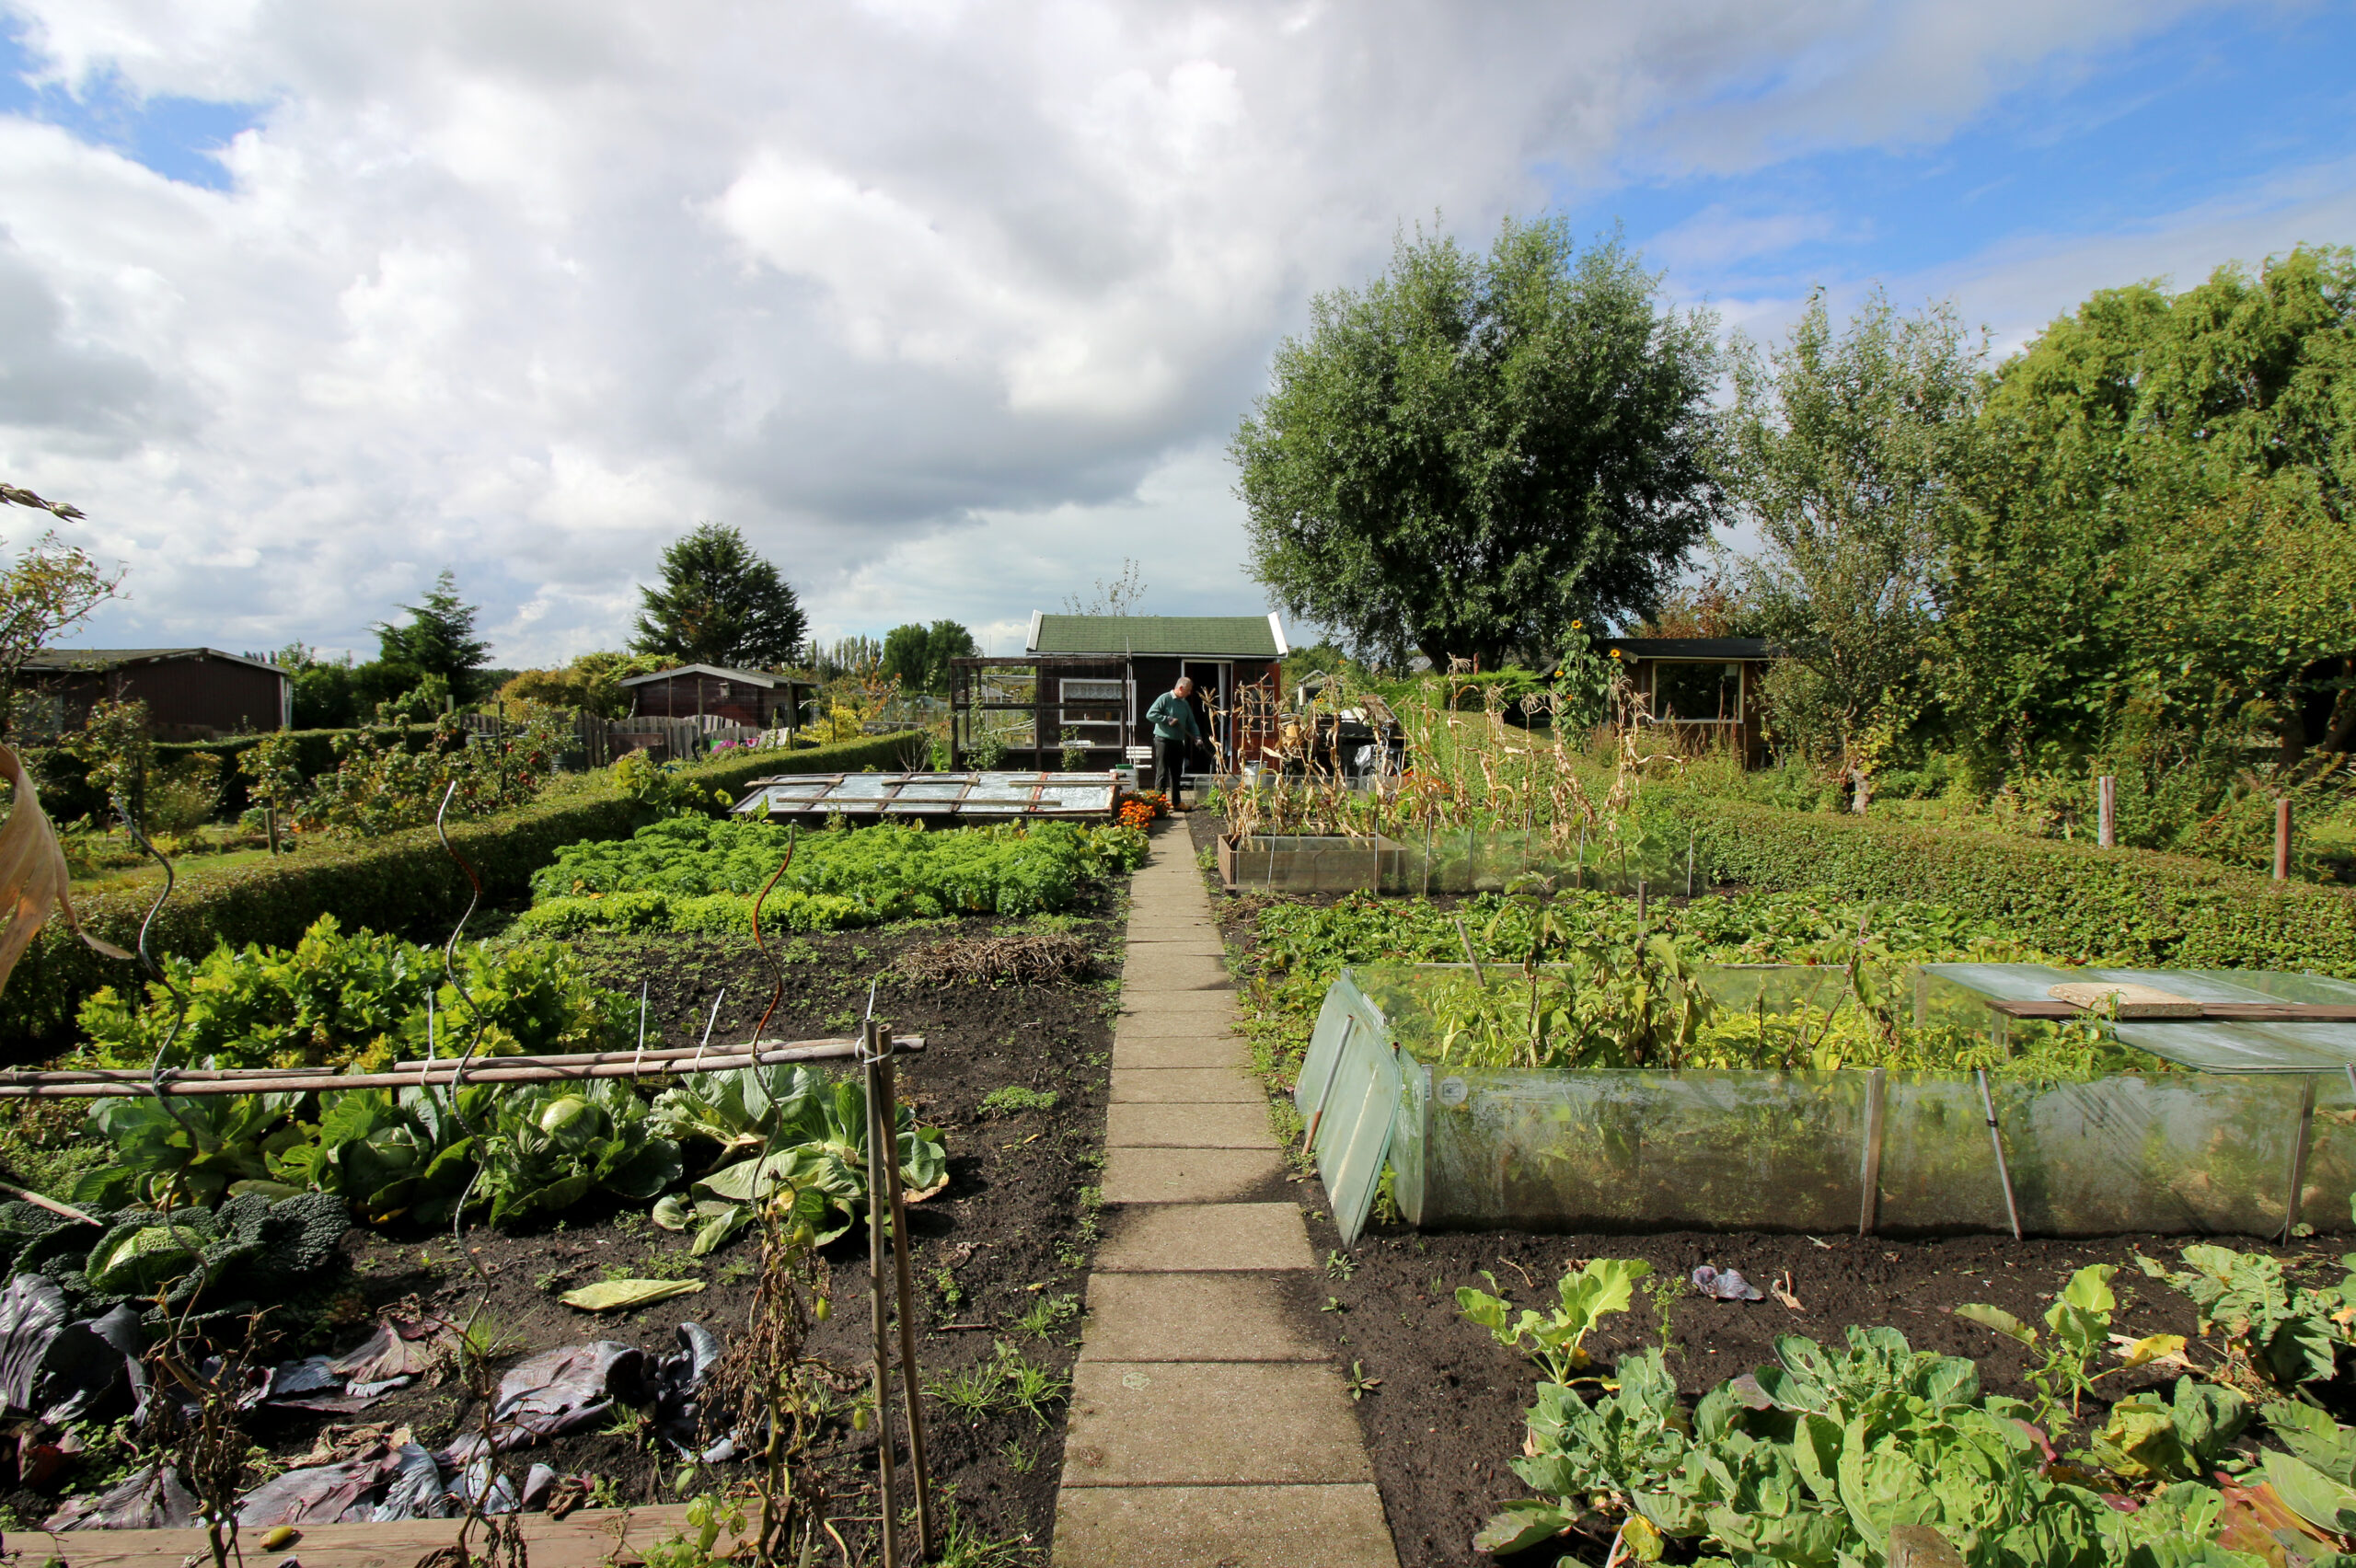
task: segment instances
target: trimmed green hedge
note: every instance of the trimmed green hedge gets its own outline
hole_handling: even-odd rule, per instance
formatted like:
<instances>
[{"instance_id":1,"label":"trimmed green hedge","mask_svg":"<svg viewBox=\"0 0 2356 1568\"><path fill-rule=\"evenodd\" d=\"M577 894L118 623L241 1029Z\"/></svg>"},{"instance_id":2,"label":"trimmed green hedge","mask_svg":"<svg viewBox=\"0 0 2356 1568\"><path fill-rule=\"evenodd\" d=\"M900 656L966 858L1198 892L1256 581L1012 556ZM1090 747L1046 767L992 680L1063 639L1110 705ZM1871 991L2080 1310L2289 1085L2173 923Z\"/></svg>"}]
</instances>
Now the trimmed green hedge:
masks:
<instances>
[{"instance_id":1,"label":"trimmed green hedge","mask_svg":"<svg viewBox=\"0 0 2356 1568\"><path fill-rule=\"evenodd\" d=\"M403 930L455 918L467 905L468 883L428 826L355 844L310 844L281 859L184 874L178 892L156 917L150 951L201 956L221 942L293 946L319 914L334 914L346 929ZM560 847L583 839L627 837L641 822L635 803L608 785L572 791L501 815L453 824L451 841L482 876L488 901L514 901L527 894L530 873L551 860ZM80 1000L97 988L135 979L132 967L91 951L53 920L21 960L0 1000L0 1057L18 1063L52 1055L67 1045ZM692 765L686 773L699 786L734 792L757 778L776 774L896 768L910 740L907 733L870 737L799 751L760 751ZM155 885L148 882L75 893L76 908L94 933L129 950L154 897Z\"/></svg>"},{"instance_id":2,"label":"trimmed green hedge","mask_svg":"<svg viewBox=\"0 0 2356 1568\"><path fill-rule=\"evenodd\" d=\"M1769 891L1827 888L1849 897L1923 899L2003 924L2048 951L2118 956L2147 967L2281 969L2356 978L2356 894L2307 883L2273 882L2256 873L2185 857L1864 818L1812 813L1666 790L1649 797L1655 808L1693 832L1697 865L1715 880Z\"/></svg>"}]
</instances>

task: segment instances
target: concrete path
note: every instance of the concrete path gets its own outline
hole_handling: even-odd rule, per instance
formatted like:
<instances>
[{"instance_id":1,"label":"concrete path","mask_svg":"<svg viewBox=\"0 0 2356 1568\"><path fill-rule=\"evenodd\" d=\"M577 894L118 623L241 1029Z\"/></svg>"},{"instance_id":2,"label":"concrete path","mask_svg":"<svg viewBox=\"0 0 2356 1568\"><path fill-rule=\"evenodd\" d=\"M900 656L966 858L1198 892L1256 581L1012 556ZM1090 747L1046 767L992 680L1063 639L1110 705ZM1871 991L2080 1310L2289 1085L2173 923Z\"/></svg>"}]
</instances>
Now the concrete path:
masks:
<instances>
[{"instance_id":1,"label":"concrete path","mask_svg":"<svg viewBox=\"0 0 2356 1568\"><path fill-rule=\"evenodd\" d=\"M1114 1049L1103 1186L1108 1231L1089 1281L1083 1345L1075 1376L1052 1556L1057 1568L1393 1568L1396 1555L1340 1373L1311 1331L1319 1266L1267 1122L1265 1092L1249 1074L1218 937L1183 824L1165 822L1135 881Z\"/></svg>"}]
</instances>

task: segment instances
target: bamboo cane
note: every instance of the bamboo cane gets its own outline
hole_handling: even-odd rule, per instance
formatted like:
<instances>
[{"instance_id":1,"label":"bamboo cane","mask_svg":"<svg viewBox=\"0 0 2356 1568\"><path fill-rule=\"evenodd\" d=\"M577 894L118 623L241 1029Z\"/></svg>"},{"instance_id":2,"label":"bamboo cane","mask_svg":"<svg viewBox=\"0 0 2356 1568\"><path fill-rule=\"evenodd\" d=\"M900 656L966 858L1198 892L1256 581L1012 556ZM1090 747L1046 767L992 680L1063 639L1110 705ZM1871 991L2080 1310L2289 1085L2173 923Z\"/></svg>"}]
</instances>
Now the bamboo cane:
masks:
<instances>
[{"instance_id":1,"label":"bamboo cane","mask_svg":"<svg viewBox=\"0 0 2356 1568\"><path fill-rule=\"evenodd\" d=\"M918 1537L915 1558L920 1562L930 1556L933 1544L930 1470L926 1452L913 1318L915 1300L903 1177L896 1157L896 1072L893 1062L897 1047L888 1027L877 1027L881 1106L876 1117L886 1139L881 1154L871 1159L870 1202L873 1205L875 1174L880 1163L888 1193L897 1296L897 1315L901 1361L900 1370L910 1450L909 1459L916 1484Z\"/></svg>"},{"instance_id":2,"label":"bamboo cane","mask_svg":"<svg viewBox=\"0 0 2356 1568\"><path fill-rule=\"evenodd\" d=\"M858 1055L857 1043L823 1042L804 1046L753 1050L733 1047L699 1056L694 1049L639 1064L628 1053L606 1054L610 1059L575 1063L564 1059L479 1058L464 1072L466 1084L531 1083L721 1071L790 1062L852 1058ZM457 1078L458 1059L444 1058L413 1069L363 1074L242 1069L203 1077L174 1075L164 1079L160 1091L168 1097L256 1093L336 1092L353 1090L448 1086ZM0 1098L98 1098L146 1090L144 1081L51 1074L35 1080L18 1077L0 1078ZM904 1043L909 1049L922 1049L921 1036Z\"/></svg>"}]
</instances>

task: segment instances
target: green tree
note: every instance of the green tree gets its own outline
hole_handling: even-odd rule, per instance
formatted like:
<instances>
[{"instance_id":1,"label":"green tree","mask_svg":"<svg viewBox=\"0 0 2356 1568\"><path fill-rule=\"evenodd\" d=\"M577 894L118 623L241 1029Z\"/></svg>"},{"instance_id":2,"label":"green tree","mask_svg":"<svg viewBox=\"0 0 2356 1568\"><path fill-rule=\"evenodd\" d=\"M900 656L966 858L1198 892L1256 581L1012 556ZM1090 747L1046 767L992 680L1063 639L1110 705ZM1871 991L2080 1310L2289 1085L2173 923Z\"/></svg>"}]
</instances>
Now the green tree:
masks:
<instances>
[{"instance_id":1,"label":"green tree","mask_svg":"<svg viewBox=\"0 0 2356 1568\"><path fill-rule=\"evenodd\" d=\"M805 632L806 619L793 592L771 563L756 553L735 527L704 522L664 550L661 584L641 587L642 611L636 623L634 650L681 663L700 663L723 667L762 669L785 665L793 659Z\"/></svg>"},{"instance_id":2,"label":"green tree","mask_svg":"<svg viewBox=\"0 0 2356 1568\"><path fill-rule=\"evenodd\" d=\"M578 656L562 668L518 671L496 693L502 703L583 710L609 719L624 717L630 709L631 693L619 683L630 675L653 673L668 662L659 656L612 651L595 651Z\"/></svg>"},{"instance_id":3,"label":"green tree","mask_svg":"<svg viewBox=\"0 0 2356 1568\"><path fill-rule=\"evenodd\" d=\"M2304 247L2251 272L2230 265L2178 294L2150 282L2097 293L2001 367L1984 415L1976 505L1955 547L1944 594L1942 690L1986 775L2094 755L2206 754L2220 778L2240 767L2228 754L2251 738L2274 740L2281 762L2296 764L2318 717L2337 746L2356 741L2356 700L2345 656L2356 652L2356 252Z\"/></svg>"},{"instance_id":4,"label":"green tree","mask_svg":"<svg viewBox=\"0 0 2356 1568\"><path fill-rule=\"evenodd\" d=\"M299 730L351 727L359 719L359 700L355 687L355 663L349 652L333 659L298 640L268 656L268 662L289 672L292 678L292 728Z\"/></svg>"},{"instance_id":5,"label":"green tree","mask_svg":"<svg viewBox=\"0 0 2356 1568\"><path fill-rule=\"evenodd\" d=\"M1657 278L1614 241L1576 252L1563 221L1508 222L1484 258L1443 236L1401 237L1389 271L1361 292L1341 289L1313 300L1310 332L1278 346L1269 390L1242 421L1230 447L1249 515L1255 573L1293 616L1332 628L1363 657L1397 659L1418 649L1438 665L1457 655L1494 668L1509 655L1543 658L1574 621L1628 617L1648 610L1723 513L1710 400L1718 363L1713 316L1664 308Z\"/></svg>"},{"instance_id":6,"label":"green tree","mask_svg":"<svg viewBox=\"0 0 2356 1568\"><path fill-rule=\"evenodd\" d=\"M0 738L16 732L24 665L63 634L84 623L99 605L115 596L121 582L121 572L108 573L82 548L63 544L54 533L46 533L0 571ZM47 501L31 491L0 482L0 502L45 511L66 520L80 520L83 514L69 504Z\"/></svg>"},{"instance_id":7,"label":"green tree","mask_svg":"<svg viewBox=\"0 0 2356 1568\"><path fill-rule=\"evenodd\" d=\"M1757 527L1763 548L1748 569L1746 591L1760 626L1783 653L1768 673L1767 698L1784 742L1822 761L1869 775L1912 717L1923 693L1944 543L1958 530L1987 351L1943 305L1901 318L1877 289L1837 332L1820 291L1784 341L1766 353L1745 342L1735 351L1730 470L1743 513Z\"/></svg>"},{"instance_id":8,"label":"green tree","mask_svg":"<svg viewBox=\"0 0 2356 1568\"><path fill-rule=\"evenodd\" d=\"M379 661L392 680L410 687L430 675L441 676L456 700L470 701L479 695L478 673L491 649L476 633L477 606L465 605L457 594L454 573L445 569L420 605L400 606L411 618L404 625L383 623L375 628L380 643Z\"/></svg>"},{"instance_id":9,"label":"green tree","mask_svg":"<svg viewBox=\"0 0 2356 1568\"><path fill-rule=\"evenodd\" d=\"M884 677L897 679L902 692L945 695L949 686L949 660L978 653L978 646L969 630L957 621L943 619L930 624L907 623L891 630L884 640L879 670Z\"/></svg>"}]
</instances>

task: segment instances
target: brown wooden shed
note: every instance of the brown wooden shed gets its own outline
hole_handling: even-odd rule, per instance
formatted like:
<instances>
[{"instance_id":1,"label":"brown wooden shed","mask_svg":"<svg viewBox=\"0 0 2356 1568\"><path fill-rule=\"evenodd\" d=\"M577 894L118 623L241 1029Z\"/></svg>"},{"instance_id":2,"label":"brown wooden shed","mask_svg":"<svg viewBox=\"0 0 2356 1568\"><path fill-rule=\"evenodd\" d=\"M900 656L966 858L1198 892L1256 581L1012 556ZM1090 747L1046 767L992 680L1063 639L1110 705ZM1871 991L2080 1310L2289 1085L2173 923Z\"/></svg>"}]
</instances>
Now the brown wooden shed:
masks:
<instances>
[{"instance_id":1,"label":"brown wooden shed","mask_svg":"<svg viewBox=\"0 0 2356 1568\"><path fill-rule=\"evenodd\" d=\"M35 723L63 732L80 728L92 706L101 700L143 701L147 705L151 732L164 740L207 740L226 734L280 730L291 724L292 680L288 672L263 661L205 647L165 649L51 649L36 654L25 666L24 678L40 711Z\"/></svg>"},{"instance_id":2,"label":"brown wooden shed","mask_svg":"<svg viewBox=\"0 0 2356 1568\"><path fill-rule=\"evenodd\" d=\"M669 719L716 719L725 722L763 729L797 728L800 722L799 706L803 697L816 688L814 681L780 674L692 663L623 679L620 685L631 693L633 716Z\"/></svg>"},{"instance_id":3,"label":"brown wooden shed","mask_svg":"<svg viewBox=\"0 0 2356 1568\"><path fill-rule=\"evenodd\" d=\"M1674 728L1687 744L1704 748L1724 747L1737 751L1747 767L1762 767L1766 759L1761 678L1773 654L1768 641L1761 639L1622 638L1604 640L1601 647L1621 655L1637 694L1645 698L1652 723Z\"/></svg>"}]
</instances>

